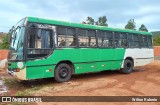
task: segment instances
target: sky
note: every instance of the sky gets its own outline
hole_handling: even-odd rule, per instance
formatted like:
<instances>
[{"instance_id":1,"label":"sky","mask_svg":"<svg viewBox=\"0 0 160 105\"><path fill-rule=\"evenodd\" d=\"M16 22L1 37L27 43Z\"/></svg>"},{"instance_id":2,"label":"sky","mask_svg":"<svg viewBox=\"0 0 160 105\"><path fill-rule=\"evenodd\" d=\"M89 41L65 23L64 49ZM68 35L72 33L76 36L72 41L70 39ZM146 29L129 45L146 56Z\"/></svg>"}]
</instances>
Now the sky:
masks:
<instances>
[{"instance_id":1,"label":"sky","mask_svg":"<svg viewBox=\"0 0 160 105\"><path fill-rule=\"evenodd\" d=\"M109 27L116 28L124 28L127 23L130 19L134 19L136 24L136 29L140 29L139 28L143 23L151 33L151 31L160 31L160 0L0 0L0 32L6 32L21 19L27 16L37 17L56 20L60 20L78 23L81 23L82 21L86 21L86 17L90 16L95 19L95 21L101 16L106 16L107 18L107 22Z\"/></svg>"}]
</instances>

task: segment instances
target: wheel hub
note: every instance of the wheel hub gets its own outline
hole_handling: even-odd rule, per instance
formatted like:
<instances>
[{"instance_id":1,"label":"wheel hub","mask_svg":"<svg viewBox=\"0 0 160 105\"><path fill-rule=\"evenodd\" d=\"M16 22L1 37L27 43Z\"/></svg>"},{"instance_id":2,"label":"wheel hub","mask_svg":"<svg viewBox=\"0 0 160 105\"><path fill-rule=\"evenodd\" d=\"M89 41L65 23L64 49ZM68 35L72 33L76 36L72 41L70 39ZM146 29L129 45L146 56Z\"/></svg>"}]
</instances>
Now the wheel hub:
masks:
<instances>
[{"instance_id":1,"label":"wheel hub","mask_svg":"<svg viewBox=\"0 0 160 105\"><path fill-rule=\"evenodd\" d=\"M68 70L66 68L62 68L59 72L60 77L62 78L66 78L68 75Z\"/></svg>"}]
</instances>

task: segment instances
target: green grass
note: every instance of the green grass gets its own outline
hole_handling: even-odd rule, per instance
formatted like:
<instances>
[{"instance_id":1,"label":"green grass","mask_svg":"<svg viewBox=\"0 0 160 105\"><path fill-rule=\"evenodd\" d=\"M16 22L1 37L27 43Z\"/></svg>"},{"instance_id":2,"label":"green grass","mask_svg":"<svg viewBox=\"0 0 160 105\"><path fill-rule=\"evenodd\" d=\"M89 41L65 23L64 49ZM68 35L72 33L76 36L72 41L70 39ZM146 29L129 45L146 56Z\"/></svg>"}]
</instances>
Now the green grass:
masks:
<instances>
[{"instance_id":1,"label":"green grass","mask_svg":"<svg viewBox=\"0 0 160 105\"><path fill-rule=\"evenodd\" d=\"M12 89L13 90L17 90L16 94L14 95L17 96L29 96L33 95L35 91L39 90L44 86L40 85L35 85L32 83L31 85L30 83L26 81L26 84L25 81L18 81L17 79L13 78L3 78L3 80L5 84L9 89L9 90Z\"/></svg>"},{"instance_id":2,"label":"green grass","mask_svg":"<svg viewBox=\"0 0 160 105\"><path fill-rule=\"evenodd\" d=\"M31 96L33 92L35 92L37 90L41 89L41 87L31 87L33 88L29 88L23 91L19 91L14 95L17 96Z\"/></svg>"},{"instance_id":3,"label":"green grass","mask_svg":"<svg viewBox=\"0 0 160 105\"><path fill-rule=\"evenodd\" d=\"M8 88L12 88L17 89L25 87L16 79L14 78L3 78L3 80L5 84Z\"/></svg>"}]
</instances>

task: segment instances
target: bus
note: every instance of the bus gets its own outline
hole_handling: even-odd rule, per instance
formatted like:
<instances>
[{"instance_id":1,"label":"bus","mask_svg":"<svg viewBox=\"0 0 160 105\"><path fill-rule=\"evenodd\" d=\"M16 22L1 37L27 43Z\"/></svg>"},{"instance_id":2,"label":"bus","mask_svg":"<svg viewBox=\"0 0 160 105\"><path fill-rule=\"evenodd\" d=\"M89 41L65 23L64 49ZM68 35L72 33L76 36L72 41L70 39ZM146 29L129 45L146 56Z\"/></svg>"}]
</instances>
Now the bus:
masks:
<instances>
[{"instance_id":1,"label":"bus","mask_svg":"<svg viewBox=\"0 0 160 105\"><path fill-rule=\"evenodd\" d=\"M12 31L10 47L8 55L8 74L12 75L20 80L28 80L54 77L55 80L59 82L64 82L69 81L72 75L93 72L98 72L108 70L118 70L123 73L128 74L132 72L134 67L139 66L143 66L150 63L154 60L153 52L152 39L152 33L133 30L120 29L101 26L92 25L52 20L34 17L25 17L17 23Z\"/></svg>"}]
</instances>

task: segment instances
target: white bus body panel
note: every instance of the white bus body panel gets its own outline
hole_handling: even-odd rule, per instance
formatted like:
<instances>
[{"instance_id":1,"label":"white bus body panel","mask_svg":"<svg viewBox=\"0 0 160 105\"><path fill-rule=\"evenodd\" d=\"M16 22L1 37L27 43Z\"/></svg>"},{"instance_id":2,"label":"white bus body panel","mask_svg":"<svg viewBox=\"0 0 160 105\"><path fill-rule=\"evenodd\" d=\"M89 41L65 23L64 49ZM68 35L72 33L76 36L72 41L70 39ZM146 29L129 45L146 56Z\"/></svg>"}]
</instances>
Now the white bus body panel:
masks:
<instances>
[{"instance_id":1,"label":"white bus body panel","mask_svg":"<svg viewBox=\"0 0 160 105\"><path fill-rule=\"evenodd\" d=\"M124 60L128 57L129 57L133 58L134 62L134 67L139 66L143 66L150 63L154 61L154 53L152 48L148 49L150 48L129 48L127 49L126 49L124 57ZM123 62L121 67L123 68L124 61Z\"/></svg>"}]
</instances>

